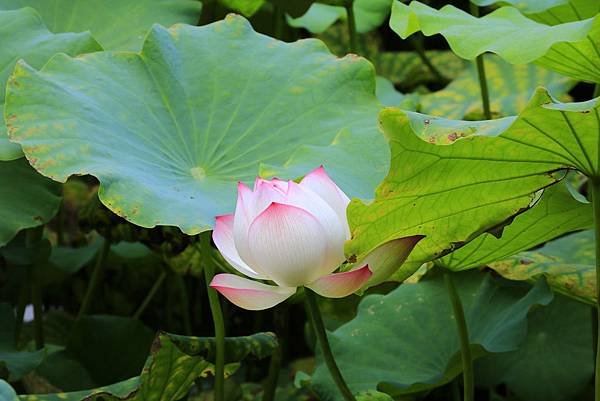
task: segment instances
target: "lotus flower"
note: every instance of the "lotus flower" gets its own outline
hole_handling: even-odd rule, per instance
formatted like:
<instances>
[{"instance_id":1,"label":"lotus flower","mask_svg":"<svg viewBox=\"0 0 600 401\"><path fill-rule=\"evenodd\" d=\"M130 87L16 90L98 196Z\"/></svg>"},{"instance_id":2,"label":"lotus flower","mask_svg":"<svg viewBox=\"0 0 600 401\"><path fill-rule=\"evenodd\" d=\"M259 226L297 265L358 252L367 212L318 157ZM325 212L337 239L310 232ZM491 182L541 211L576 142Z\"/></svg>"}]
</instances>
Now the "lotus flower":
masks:
<instances>
[{"instance_id":1,"label":"lotus flower","mask_svg":"<svg viewBox=\"0 0 600 401\"><path fill-rule=\"evenodd\" d=\"M260 310L272 307L293 295L298 287L306 286L322 296L337 298L349 295L367 283L373 274L368 262L370 258L377 263L399 266L422 236L400 238L392 257L384 256L376 251L357 268L344 272L333 273L345 260L343 243L351 237L346 215L346 209L350 200L328 176L321 166L304 177L300 183L289 181L256 179L253 190L240 182L238 186L238 195L235 213L217 217L212 239L225 260L234 268L248 278L232 274L218 274L214 278L210 285L233 303L242 308L252 310ZM254 280L270 280L277 285L270 285Z\"/></svg>"}]
</instances>

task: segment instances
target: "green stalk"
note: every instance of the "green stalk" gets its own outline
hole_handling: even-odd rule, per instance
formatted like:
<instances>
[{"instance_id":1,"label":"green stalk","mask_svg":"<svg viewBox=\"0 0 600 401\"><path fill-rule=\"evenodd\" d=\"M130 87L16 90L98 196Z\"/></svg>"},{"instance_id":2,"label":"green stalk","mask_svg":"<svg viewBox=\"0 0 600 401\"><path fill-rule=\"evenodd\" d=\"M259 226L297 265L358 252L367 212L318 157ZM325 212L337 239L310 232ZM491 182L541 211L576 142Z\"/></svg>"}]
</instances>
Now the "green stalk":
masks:
<instances>
[{"instance_id":1,"label":"green stalk","mask_svg":"<svg viewBox=\"0 0 600 401\"><path fill-rule=\"evenodd\" d=\"M600 336L597 335L600 331L600 243L599 245L600 237L600 179L596 178L591 178L592 199L594 214L595 241L596 257L596 311L597 315L595 331L596 345L596 349L600 349ZM600 354L597 351L595 361L595 401L600 401Z\"/></svg>"},{"instance_id":2,"label":"green stalk","mask_svg":"<svg viewBox=\"0 0 600 401\"><path fill-rule=\"evenodd\" d=\"M38 275L38 266L34 264L34 265L30 267L31 275L31 299L33 304L34 314L34 328L36 349L40 349L44 348L44 341L43 318L42 297L41 288Z\"/></svg>"},{"instance_id":3,"label":"green stalk","mask_svg":"<svg viewBox=\"0 0 600 401\"><path fill-rule=\"evenodd\" d=\"M449 80L442 75L441 73L430 60L425 51L423 44L423 38L422 34L416 34L408 38L409 42L412 46L420 59L430 71L437 81L439 81L444 86L448 84Z\"/></svg>"},{"instance_id":4,"label":"green stalk","mask_svg":"<svg viewBox=\"0 0 600 401\"><path fill-rule=\"evenodd\" d=\"M111 243L110 238L106 237L104 240L102 248L96 259L96 263L89 282L88 287L78 313L76 320L80 320L88 311L95 291L100 281L100 278L104 269L110 248Z\"/></svg>"},{"instance_id":5,"label":"green stalk","mask_svg":"<svg viewBox=\"0 0 600 401\"><path fill-rule=\"evenodd\" d=\"M317 302L316 293L305 287L304 289L306 297L306 301L309 318L312 327L322 351L323 357L331 375L342 395L346 401L357 401L348 387L335 361L327 336L320 311Z\"/></svg>"},{"instance_id":6,"label":"green stalk","mask_svg":"<svg viewBox=\"0 0 600 401\"><path fill-rule=\"evenodd\" d=\"M282 352L282 347L280 342L273 352L270 362L268 374L264 387L262 401L274 401L280 370L281 370Z\"/></svg>"},{"instance_id":7,"label":"green stalk","mask_svg":"<svg viewBox=\"0 0 600 401\"><path fill-rule=\"evenodd\" d=\"M205 235L201 238L202 256L205 262L204 267L205 282L207 290L211 312L213 317L215 335L216 349L215 374L214 395L214 401L224 401L224 378L225 344L225 329L223 316L217 291L209 286L214 276L214 262L212 259L212 248L209 235Z\"/></svg>"},{"instance_id":8,"label":"green stalk","mask_svg":"<svg viewBox=\"0 0 600 401\"><path fill-rule=\"evenodd\" d=\"M444 279L452 305L456 323L461 349L461 355L463 371L463 401L474 401L474 381L473 364L470 347L469 335L463 308L460 298L458 294L452 277L450 273L444 273Z\"/></svg>"},{"instance_id":9,"label":"green stalk","mask_svg":"<svg viewBox=\"0 0 600 401\"><path fill-rule=\"evenodd\" d=\"M600 84L596 83L594 87L593 98L600 96Z\"/></svg>"},{"instance_id":10,"label":"green stalk","mask_svg":"<svg viewBox=\"0 0 600 401\"><path fill-rule=\"evenodd\" d=\"M164 270L163 270L140 305L132 317L134 319L139 319L150 302L153 298L165 279L167 274Z\"/></svg>"},{"instance_id":11,"label":"green stalk","mask_svg":"<svg viewBox=\"0 0 600 401\"><path fill-rule=\"evenodd\" d=\"M36 349L40 349L44 348L43 310L42 303L42 295L39 276L39 267L40 261L36 254L36 256L32 265L28 266L28 275L30 283L30 295L34 311L34 333ZM43 239L44 225L27 230L25 239L27 247L37 246L35 247L40 247Z\"/></svg>"},{"instance_id":12,"label":"green stalk","mask_svg":"<svg viewBox=\"0 0 600 401\"><path fill-rule=\"evenodd\" d=\"M282 9L279 5L274 5L273 14L273 24L274 36L276 39L283 40L283 33L284 21L285 17Z\"/></svg>"},{"instance_id":13,"label":"green stalk","mask_svg":"<svg viewBox=\"0 0 600 401\"><path fill-rule=\"evenodd\" d=\"M485 55L481 54L476 57L476 63L482 101L484 115L486 119L491 120L492 118L490 107L489 98L489 94L486 76L484 61L484 56ZM479 7L471 2L470 4L471 14L476 17L479 17Z\"/></svg>"},{"instance_id":14,"label":"green stalk","mask_svg":"<svg viewBox=\"0 0 600 401\"><path fill-rule=\"evenodd\" d=\"M358 54L358 45L355 14L353 7L353 0L346 0L345 5L347 16L347 21L349 36L349 53Z\"/></svg>"},{"instance_id":15,"label":"green stalk","mask_svg":"<svg viewBox=\"0 0 600 401\"><path fill-rule=\"evenodd\" d=\"M189 305L189 301L187 289L184 281L181 275L176 274L175 279L175 283L178 289L180 296L180 305L181 309L180 312L182 316L184 330L184 334L188 336L192 334L191 322Z\"/></svg>"},{"instance_id":16,"label":"green stalk","mask_svg":"<svg viewBox=\"0 0 600 401\"><path fill-rule=\"evenodd\" d=\"M29 299L29 294L30 286L27 276L21 286L19 293L15 325L15 346L18 347L21 334L24 322L23 322L26 306Z\"/></svg>"}]
</instances>

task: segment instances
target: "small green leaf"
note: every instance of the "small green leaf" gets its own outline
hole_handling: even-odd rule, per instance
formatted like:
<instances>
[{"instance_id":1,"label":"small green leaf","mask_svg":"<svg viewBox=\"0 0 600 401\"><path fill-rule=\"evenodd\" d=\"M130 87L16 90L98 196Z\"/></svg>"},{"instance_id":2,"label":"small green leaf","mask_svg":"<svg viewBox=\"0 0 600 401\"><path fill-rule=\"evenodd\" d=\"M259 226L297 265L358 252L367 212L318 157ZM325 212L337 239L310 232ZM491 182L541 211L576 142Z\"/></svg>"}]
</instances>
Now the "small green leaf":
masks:
<instances>
[{"instance_id":1,"label":"small green leaf","mask_svg":"<svg viewBox=\"0 0 600 401\"><path fill-rule=\"evenodd\" d=\"M201 27L178 25L168 30L156 25L149 34L142 53L100 52L73 58L58 54L39 72L20 62L11 79L7 96L6 112L11 139L21 144L32 165L45 175L63 183L71 174L92 174L100 180L99 198L113 212L140 226L175 225L190 235L212 228L214 216L233 212L237 181L253 182L261 163L290 166L287 162L300 145L311 145L323 149L322 159L312 169L323 163L334 176L343 175L351 182L357 172L382 178L389 162L387 147L376 126L376 115L380 107L374 95L375 82L373 69L367 60L354 56L337 59L318 40L305 40L289 44L256 33L242 16L229 15L225 20ZM341 130L357 142L367 142L376 156L349 141L345 158L352 161L352 170L343 169L331 162L328 153L336 154L339 148L332 144ZM372 192L376 179L362 183L361 194Z\"/></svg>"},{"instance_id":2,"label":"small green leaf","mask_svg":"<svg viewBox=\"0 0 600 401\"><path fill-rule=\"evenodd\" d=\"M593 357L592 332L590 328L590 308L558 295L549 305L532 311L529 319L526 339L517 351L491 355L476 362L476 379L484 386L489 387L503 383L523 401L558 401L583 399L582 393L593 376Z\"/></svg>"},{"instance_id":3,"label":"small green leaf","mask_svg":"<svg viewBox=\"0 0 600 401\"><path fill-rule=\"evenodd\" d=\"M566 236L548 243L543 247L537 250L522 252L506 259L489 264L489 266L503 276L509 279L535 281L543 276L554 290L577 300L591 304L595 304L596 295L595 272L595 251L594 234L593 230L588 230Z\"/></svg>"},{"instance_id":4,"label":"small green leaf","mask_svg":"<svg viewBox=\"0 0 600 401\"><path fill-rule=\"evenodd\" d=\"M0 199L0 246L6 245L21 229L36 227L46 223L57 213L61 200L60 195L60 186L52 181L40 175L23 159L8 161L0 161L0 188L2 188L2 195Z\"/></svg>"},{"instance_id":5,"label":"small green leaf","mask_svg":"<svg viewBox=\"0 0 600 401\"><path fill-rule=\"evenodd\" d=\"M436 263L452 270L458 271L487 265L513 257L517 253L530 249L567 233L593 227L592 204L584 204L574 199L566 187L561 183L547 189L533 208L516 217L514 221L503 230L501 238L497 238L491 234L484 234L469 243L465 246L436 261ZM522 280L523 269L512 269L508 267L513 263L505 262L498 264L498 270L505 270L511 280ZM526 263L517 255L514 260L520 260Z\"/></svg>"},{"instance_id":6,"label":"small green leaf","mask_svg":"<svg viewBox=\"0 0 600 401\"><path fill-rule=\"evenodd\" d=\"M9 10L16 9L26 6L31 7L38 11L48 28L54 33L67 32L82 32L89 31L102 45L105 49L116 50L139 50L146 34L153 24L160 24L167 27L177 23L195 24L199 19L202 3L195 0L88 0L81 2L69 0L0 0L0 10Z\"/></svg>"},{"instance_id":7,"label":"small green leaf","mask_svg":"<svg viewBox=\"0 0 600 401\"><path fill-rule=\"evenodd\" d=\"M514 7L503 7L479 19L451 5L446 5L438 11L414 0L408 6L396 0L393 5L390 26L400 37L405 38L418 31L422 31L426 35L442 34L456 54L465 59L473 59L485 52L493 52L512 64L526 64L534 61L550 69L579 80L600 82L600 16L581 21L551 26L538 23L524 16Z\"/></svg>"},{"instance_id":8,"label":"small green leaf","mask_svg":"<svg viewBox=\"0 0 600 401\"><path fill-rule=\"evenodd\" d=\"M312 33L318 34L323 32L340 19L347 20L346 11L344 7L329 4L313 3L304 15L296 18L287 17L288 24L293 27L301 28L305 28ZM359 33L365 33L373 30L381 25L389 14L391 9L392 0L354 0L353 6L356 22L356 28Z\"/></svg>"},{"instance_id":9,"label":"small green leaf","mask_svg":"<svg viewBox=\"0 0 600 401\"><path fill-rule=\"evenodd\" d=\"M265 0L218 0L221 4L230 9L240 13L244 16L249 17L256 13L262 6L265 2Z\"/></svg>"},{"instance_id":10,"label":"small green leaf","mask_svg":"<svg viewBox=\"0 0 600 401\"><path fill-rule=\"evenodd\" d=\"M420 391L447 383L461 372L460 350L453 313L441 274L433 274L417 284L404 284L386 295L369 295L360 303L357 317L329 335L335 357L345 379L354 393L377 389L393 396ZM457 276L456 283L465 311L474 357L479 357L491 352L504 352L516 350L525 337L527 324L527 314L532 306L549 303L554 295L543 282L532 288L526 285L520 286L477 272L466 272ZM312 387L323 400L333 401L342 399L326 368L321 360L312 378Z\"/></svg>"}]
</instances>

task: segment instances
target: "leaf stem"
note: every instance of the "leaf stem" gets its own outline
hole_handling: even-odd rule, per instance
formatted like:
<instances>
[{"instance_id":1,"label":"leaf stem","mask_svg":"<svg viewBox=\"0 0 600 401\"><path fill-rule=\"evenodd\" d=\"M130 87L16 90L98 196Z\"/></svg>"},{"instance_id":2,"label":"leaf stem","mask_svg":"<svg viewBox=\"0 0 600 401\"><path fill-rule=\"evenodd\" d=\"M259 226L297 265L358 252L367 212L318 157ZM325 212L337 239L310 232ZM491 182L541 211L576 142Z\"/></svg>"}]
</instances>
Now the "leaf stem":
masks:
<instances>
[{"instance_id":1,"label":"leaf stem","mask_svg":"<svg viewBox=\"0 0 600 401\"><path fill-rule=\"evenodd\" d=\"M111 242L109 237L104 239L102 248L96 259L96 263L86 292L78 313L76 320L79 321L88 311L95 291L100 281L101 276L104 269L110 248Z\"/></svg>"},{"instance_id":2,"label":"leaf stem","mask_svg":"<svg viewBox=\"0 0 600 401\"><path fill-rule=\"evenodd\" d=\"M595 239L596 261L596 311L597 315L595 331L596 344L595 348L596 350L600 349L600 336L597 335L600 330L600 242L600 178L591 178L592 199L594 218ZM600 354L597 351L595 361L595 400L600 401Z\"/></svg>"},{"instance_id":3,"label":"leaf stem","mask_svg":"<svg viewBox=\"0 0 600 401\"><path fill-rule=\"evenodd\" d=\"M600 96L600 85L598 82L594 87L593 98L598 98L596 97Z\"/></svg>"},{"instance_id":4,"label":"leaf stem","mask_svg":"<svg viewBox=\"0 0 600 401\"><path fill-rule=\"evenodd\" d=\"M210 283L214 276L214 262L212 256L212 247L210 241L210 235L206 234L201 237L202 256L204 260L204 270L205 282L207 290L211 312L213 317L215 336L216 350L214 396L214 401L224 401L224 378L225 344L225 329L222 311L217 291L210 287Z\"/></svg>"},{"instance_id":5,"label":"leaf stem","mask_svg":"<svg viewBox=\"0 0 600 401\"><path fill-rule=\"evenodd\" d=\"M481 95L483 109L484 115L487 120L491 120L492 116L490 108L489 95L488 86L486 76L484 61L484 54L479 54L481 55L477 56L475 61L477 69ZM476 17L479 17L479 8L475 3L470 3L471 14Z\"/></svg>"},{"instance_id":6,"label":"leaf stem","mask_svg":"<svg viewBox=\"0 0 600 401\"><path fill-rule=\"evenodd\" d=\"M322 351L323 357L331 375L342 395L346 401L357 401L348 387L336 363L331 350L322 318L317 302L316 294L310 289L305 287L306 303L310 322Z\"/></svg>"},{"instance_id":7,"label":"leaf stem","mask_svg":"<svg viewBox=\"0 0 600 401\"><path fill-rule=\"evenodd\" d=\"M262 401L274 401L280 370L281 370L282 350L281 344L279 344L272 353L267 377L265 382L263 394Z\"/></svg>"},{"instance_id":8,"label":"leaf stem","mask_svg":"<svg viewBox=\"0 0 600 401\"><path fill-rule=\"evenodd\" d=\"M462 365L463 371L463 401L474 401L474 381L473 364L470 347L469 335L463 308L460 298L458 294L452 277L450 273L444 273L444 280L452 305L457 328L457 332L460 340Z\"/></svg>"},{"instance_id":9,"label":"leaf stem","mask_svg":"<svg viewBox=\"0 0 600 401\"><path fill-rule=\"evenodd\" d=\"M273 24L274 38L281 40L283 40L283 31L285 16L283 11L281 7L277 5L273 5Z\"/></svg>"},{"instance_id":10,"label":"leaf stem","mask_svg":"<svg viewBox=\"0 0 600 401\"><path fill-rule=\"evenodd\" d=\"M140 305L132 317L134 319L139 319L154 296L164 281L166 277L167 273L163 270Z\"/></svg>"},{"instance_id":11,"label":"leaf stem","mask_svg":"<svg viewBox=\"0 0 600 401\"><path fill-rule=\"evenodd\" d=\"M182 319L183 322L184 334L190 336L192 333L190 313L188 293L185 283L182 276L176 273L175 278L175 283L177 287L180 297L180 303Z\"/></svg>"},{"instance_id":12,"label":"leaf stem","mask_svg":"<svg viewBox=\"0 0 600 401\"><path fill-rule=\"evenodd\" d=\"M440 81L441 84L445 86L449 83L449 80L445 77L440 72L431 61L427 55L423 45L423 38L422 34L416 34L408 38L409 42L412 46L423 63L430 71L436 80Z\"/></svg>"},{"instance_id":13,"label":"leaf stem","mask_svg":"<svg viewBox=\"0 0 600 401\"><path fill-rule=\"evenodd\" d=\"M42 252L42 246L44 226L39 226L26 231L26 245L29 247L36 246L38 254L34 259L33 263L28 268L28 275L30 283L30 295L33 306L34 314L34 333L36 349L40 349L44 348L43 308L42 305L42 294L39 275L40 255Z\"/></svg>"},{"instance_id":14,"label":"leaf stem","mask_svg":"<svg viewBox=\"0 0 600 401\"><path fill-rule=\"evenodd\" d=\"M349 53L357 54L358 52L356 21L355 15L353 7L353 0L345 0L345 7L347 15L347 22L349 37Z\"/></svg>"}]
</instances>

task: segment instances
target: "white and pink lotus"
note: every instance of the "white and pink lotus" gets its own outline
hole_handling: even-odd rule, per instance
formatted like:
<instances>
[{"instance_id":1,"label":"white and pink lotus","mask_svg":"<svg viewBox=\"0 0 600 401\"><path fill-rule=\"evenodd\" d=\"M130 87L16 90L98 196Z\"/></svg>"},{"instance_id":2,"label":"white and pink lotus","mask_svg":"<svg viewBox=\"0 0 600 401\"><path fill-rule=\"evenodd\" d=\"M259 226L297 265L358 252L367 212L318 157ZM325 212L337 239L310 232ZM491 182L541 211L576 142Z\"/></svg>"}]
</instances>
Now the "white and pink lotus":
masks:
<instances>
[{"instance_id":1,"label":"white and pink lotus","mask_svg":"<svg viewBox=\"0 0 600 401\"><path fill-rule=\"evenodd\" d=\"M231 302L244 309L260 310L272 307L293 295L300 286L308 287L322 296L336 298L347 296L361 288L373 277L380 283L382 275L388 275L400 266L422 236L405 237L382 245L370 254L357 268L343 272L333 273L345 260L343 243L351 237L345 210L350 200L326 173L323 167L319 167L304 177L300 183L289 181L256 179L253 190L239 182L236 213L217 217L213 237L213 241L227 262L239 272L253 280L232 274L217 274L210 284ZM270 280L277 285L268 285L254 280Z\"/></svg>"}]
</instances>

